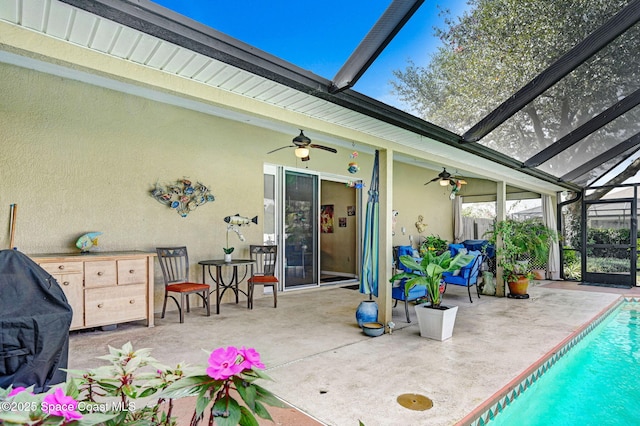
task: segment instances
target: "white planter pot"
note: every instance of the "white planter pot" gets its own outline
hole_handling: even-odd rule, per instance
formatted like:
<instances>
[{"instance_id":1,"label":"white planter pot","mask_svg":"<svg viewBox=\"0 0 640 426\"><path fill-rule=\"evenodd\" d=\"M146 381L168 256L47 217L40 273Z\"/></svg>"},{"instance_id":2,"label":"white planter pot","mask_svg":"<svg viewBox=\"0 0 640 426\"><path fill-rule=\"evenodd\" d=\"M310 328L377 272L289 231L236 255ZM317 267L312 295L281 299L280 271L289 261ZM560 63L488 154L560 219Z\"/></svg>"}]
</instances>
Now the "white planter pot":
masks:
<instances>
[{"instance_id":1,"label":"white planter pot","mask_svg":"<svg viewBox=\"0 0 640 426\"><path fill-rule=\"evenodd\" d=\"M224 257L224 261L228 263L232 261L232 255L230 254L226 254L225 252Z\"/></svg>"},{"instance_id":2,"label":"white planter pot","mask_svg":"<svg viewBox=\"0 0 640 426\"><path fill-rule=\"evenodd\" d=\"M416 314L418 319L421 336L436 340L443 341L451 337L452 335L458 308L457 306L447 306L441 305L441 307L446 309L434 309L430 307L430 303L415 305Z\"/></svg>"}]
</instances>

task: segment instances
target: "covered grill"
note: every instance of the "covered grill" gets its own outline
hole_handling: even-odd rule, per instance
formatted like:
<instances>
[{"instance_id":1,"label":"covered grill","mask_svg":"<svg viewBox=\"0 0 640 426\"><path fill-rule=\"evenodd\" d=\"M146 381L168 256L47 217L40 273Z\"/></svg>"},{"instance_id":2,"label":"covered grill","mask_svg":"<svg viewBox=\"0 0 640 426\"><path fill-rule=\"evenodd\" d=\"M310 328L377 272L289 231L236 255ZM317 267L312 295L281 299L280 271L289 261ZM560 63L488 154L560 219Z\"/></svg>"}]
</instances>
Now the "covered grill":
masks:
<instances>
[{"instance_id":1,"label":"covered grill","mask_svg":"<svg viewBox=\"0 0 640 426\"><path fill-rule=\"evenodd\" d=\"M72 317L72 310L62 290L56 280L27 256L16 250L1 250L0 255L0 387L6 388L10 385L28 387L33 385L36 393L46 391L51 385L65 381L67 374L59 369L67 367L69 339L69 329Z\"/></svg>"}]
</instances>

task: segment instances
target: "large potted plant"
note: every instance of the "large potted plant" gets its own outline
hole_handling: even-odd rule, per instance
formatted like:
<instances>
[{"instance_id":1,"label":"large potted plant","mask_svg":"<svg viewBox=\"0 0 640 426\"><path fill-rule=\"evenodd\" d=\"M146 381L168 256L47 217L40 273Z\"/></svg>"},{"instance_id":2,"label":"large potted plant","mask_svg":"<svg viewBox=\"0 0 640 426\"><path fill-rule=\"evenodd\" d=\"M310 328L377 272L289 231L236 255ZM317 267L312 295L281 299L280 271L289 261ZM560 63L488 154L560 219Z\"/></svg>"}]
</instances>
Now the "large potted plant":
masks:
<instances>
[{"instance_id":1,"label":"large potted plant","mask_svg":"<svg viewBox=\"0 0 640 426\"><path fill-rule=\"evenodd\" d=\"M457 312L457 306L448 306L442 305L442 295L444 288L442 281L443 271L452 272L466 265L472 260L474 256L460 253L452 258L448 250L441 254L437 254L433 248L423 253L423 258L419 261L408 255L400 256L399 261L413 272L403 272L395 275L391 278L391 282L398 280L404 280L405 294L407 295L412 287L418 285L426 286L429 299L428 303L416 305L415 309L418 319L421 336L443 341L451 336Z\"/></svg>"},{"instance_id":2,"label":"large potted plant","mask_svg":"<svg viewBox=\"0 0 640 426\"><path fill-rule=\"evenodd\" d=\"M526 261L527 257L540 264L547 264L551 244L558 241L557 233L546 226L538 219L529 219L521 221L509 219L495 223L493 230L488 233L490 243L496 244L498 237L502 242L502 246L497 248L496 253L500 259L497 265L502 267L503 271L502 278L508 283L511 296L526 297L529 281L534 275L527 271Z\"/></svg>"}]
</instances>

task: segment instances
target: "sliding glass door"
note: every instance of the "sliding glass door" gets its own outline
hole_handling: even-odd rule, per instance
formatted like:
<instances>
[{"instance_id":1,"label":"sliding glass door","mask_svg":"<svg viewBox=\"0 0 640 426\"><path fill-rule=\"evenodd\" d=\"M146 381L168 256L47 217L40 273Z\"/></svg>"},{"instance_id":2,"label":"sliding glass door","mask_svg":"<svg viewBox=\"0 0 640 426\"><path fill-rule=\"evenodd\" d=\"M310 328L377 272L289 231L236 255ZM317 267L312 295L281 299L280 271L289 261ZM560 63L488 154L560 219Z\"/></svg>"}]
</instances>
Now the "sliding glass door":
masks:
<instances>
[{"instance_id":1,"label":"sliding glass door","mask_svg":"<svg viewBox=\"0 0 640 426\"><path fill-rule=\"evenodd\" d=\"M318 250L318 232L319 228L318 221L319 212L318 201L318 176L301 172L284 170L284 177L284 252L284 290L319 285Z\"/></svg>"}]
</instances>

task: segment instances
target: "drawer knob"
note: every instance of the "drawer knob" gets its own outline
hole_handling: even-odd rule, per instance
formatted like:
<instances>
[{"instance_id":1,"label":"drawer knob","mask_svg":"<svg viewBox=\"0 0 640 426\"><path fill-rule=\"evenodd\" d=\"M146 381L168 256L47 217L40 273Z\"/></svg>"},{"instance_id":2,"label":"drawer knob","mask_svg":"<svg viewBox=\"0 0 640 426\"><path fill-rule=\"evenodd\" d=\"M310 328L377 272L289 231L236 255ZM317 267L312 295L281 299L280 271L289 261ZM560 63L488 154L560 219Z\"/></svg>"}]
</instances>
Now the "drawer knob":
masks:
<instances>
[{"instance_id":1,"label":"drawer knob","mask_svg":"<svg viewBox=\"0 0 640 426\"><path fill-rule=\"evenodd\" d=\"M63 284L65 286L67 286L71 283L68 281L64 281Z\"/></svg>"},{"instance_id":2,"label":"drawer knob","mask_svg":"<svg viewBox=\"0 0 640 426\"><path fill-rule=\"evenodd\" d=\"M134 274L135 272L136 271L132 269L130 270L129 271L130 274Z\"/></svg>"},{"instance_id":3,"label":"drawer knob","mask_svg":"<svg viewBox=\"0 0 640 426\"><path fill-rule=\"evenodd\" d=\"M103 304L101 303L97 305L98 308L102 308L103 306Z\"/></svg>"},{"instance_id":4,"label":"drawer knob","mask_svg":"<svg viewBox=\"0 0 640 426\"><path fill-rule=\"evenodd\" d=\"M97 273L98 276L102 276L104 273L101 271Z\"/></svg>"},{"instance_id":5,"label":"drawer knob","mask_svg":"<svg viewBox=\"0 0 640 426\"><path fill-rule=\"evenodd\" d=\"M129 302L130 304L134 304L135 303L135 299L131 299Z\"/></svg>"},{"instance_id":6,"label":"drawer knob","mask_svg":"<svg viewBox=\"0 0 640 426\"><path fill-rule=\"evenodd\" d=\"M58 269L60 270L64 270L65 269L64 265L59 265Z\"/></svg>"}]
</instances>

